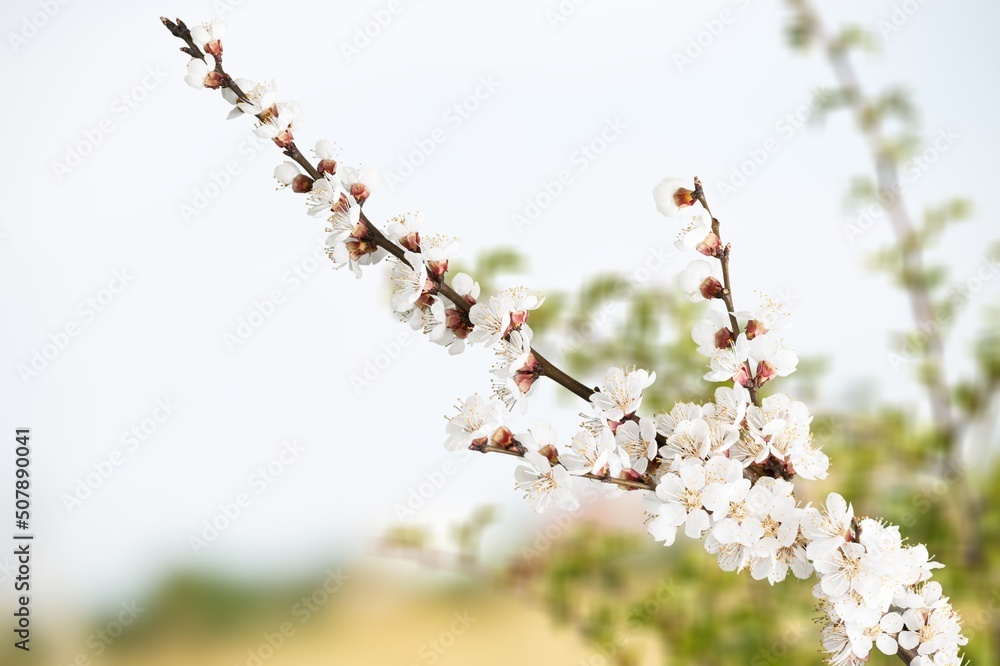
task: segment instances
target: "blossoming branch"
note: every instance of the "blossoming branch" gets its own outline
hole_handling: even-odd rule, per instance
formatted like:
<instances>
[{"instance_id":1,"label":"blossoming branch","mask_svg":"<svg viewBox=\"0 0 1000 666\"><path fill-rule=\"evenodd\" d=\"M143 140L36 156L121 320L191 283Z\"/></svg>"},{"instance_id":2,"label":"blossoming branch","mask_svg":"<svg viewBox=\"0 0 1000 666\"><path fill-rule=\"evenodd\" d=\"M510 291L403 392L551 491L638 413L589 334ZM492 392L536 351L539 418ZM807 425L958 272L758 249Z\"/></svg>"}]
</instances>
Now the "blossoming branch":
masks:
<instances>
[{"instance_id":1,"label":"blossoming branch","mask_svg":"<svg viewBox=\"0 0 1000 666\"><path fill-rule=\"evenodd\" d=\"M457 238L424 232L421 214L397 216L380 228L363 210L380 183L375 168L343 166L329 141L317 141L312 161L294 143L301 110L294 102L278 101L273 84L232 78L223 67L224 24L216 21L188 29L184 22L161 19L190 58L186 80L193 87L219 90L232 107L229 118L251 117L256 135L272 140L287 158L273 173L281 186L305 197L308 214L326 221L327 252L335 268L348 267L356 276L385 259L391 263L392 307L400 319L456 355L475 343L495 350L489 398L474 394L457 405L447 424L446 449L506 454L524 459L514 472L516 485L542 512L553 503L567 510L577 510L579 484L593 484L610 498L632 491L643 491L650 536L669 547L681 529L688 538L700 539L724 571L746 571L755 579L777 583L789 576L817 580L813 590L823 625L822 642L827 662L837 666L866 664L875 649L916 666L961 665L960 647L966 644L958 615L931 574L943 565L932 560L925 546L906 544L898 528L876 518L855 516L851 504L834 492L820 509L795 499L793 480L826 478L830 459L813 444L808 406L780 392L761 399L759 391L769 381L795 372L798 356L783 343L787 314L780 305L764 296L753 310L736 310L729 271L731 247L722 241L720 221L712 215L702 183L666 178L652 192L658 211L679 225L678 248L701 254L680 275L680 285L693 301L706 300L723 304L691 331L700 353L709 359L705 381L726 384L716 389L713 403L678 403L668 413L640 416L643 392L656 381L655 373L631 367L611 367L595 390L563 372L533 347L529 317L543 299L524 288L504 290L484 298L471 275L449 273L449 261L460 248ZM525 413L529 394L544 376L588 402L581 429L566 441L542 420L520 434L508 427L506 413L516 405Z\"/></svg>"}]
</instances>

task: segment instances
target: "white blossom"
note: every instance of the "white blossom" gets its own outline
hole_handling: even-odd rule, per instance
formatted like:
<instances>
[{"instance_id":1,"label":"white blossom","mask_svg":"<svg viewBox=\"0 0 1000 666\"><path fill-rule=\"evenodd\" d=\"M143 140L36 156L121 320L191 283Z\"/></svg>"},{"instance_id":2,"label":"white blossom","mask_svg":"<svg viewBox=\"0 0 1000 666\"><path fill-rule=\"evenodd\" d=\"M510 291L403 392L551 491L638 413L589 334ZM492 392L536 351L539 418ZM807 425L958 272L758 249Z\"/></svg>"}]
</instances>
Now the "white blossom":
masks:
<instances>
[{"instance_id":1,"label":"white blossom","mask_svg":"<svg viewBox=\"0 0 1000 666\"><path fill-rule=\"evenodd\" d=\"M498 292L490 297L487 302L479 302L472 306L469 315L470 320L475 326L468 339L471 344L484 343L492 348L507 332L511 325L511 312L513 305L513 300L507 292Z\"/></svg>"},{"instance_id":2,"label":"white blossom","mask_svg":"<svg viewBox=\"0 0 1000 666\"><path fill-rule=\"evenodd\" d=\"M751 402L749 391L742 386L737 384L733 388L725 387L718 387L714 394L715 402L707 404L702 408L705 418L713 421L724 427L738 432L747 413L747 409Z\"/></svg>"},{"instance_id":3,"label":"white blossom","mask_svg":"<svg viewBox=\"0 0 1000 666\"><path fill-rule=\"evenodd\" d=\"M677 529L683 525L687 536L691 538L701 538L710 526L710 520L703 503L703 493L706 483L704 462L694 459L688 459L681 463L677 473L666 474L659 482L654 493L645 498L646 511L654 516L646 528L656 541L661 541L668 546L674 542Z\"/></svg>"},{"instance_id":4,"label":"white blossom","mask_svg":"<svg viewBox=\"0 0 1000 666\"><path fill-rule=\"evenodd\" d=\"M203 50L211 43L221 41L225 36L227 32L227 25L220 19L214 19L214 20L191 27L190 32L192 41L197 47Z\"/></svg>"},{"instance_id":5,"label":"white blossom","mask_svg":"<svg viewBox=\"0 0 1000 666\"><path fill-rule=\"evenodd\" d=\"M692 338L697 345L697 351L701 356L711 357L717 349L726 349L735 341L736 335L732 330L731 323L728 313L720 310L709 310L706 317L692 328ZM745 324L745 318L741 323L738 317L737 324Z\"/></svg>"},{"instance_id":6,"label":"white blossom","mask_svg":"<svg viewBox=\"0 0 1000 666\"><path fill-rule=\"evenodd\" d=\"M536 451L528 451L523 458L528 464L517 467L515 471L516 486L524 491L526 498L534 502L537 513L545 511L551 502L555 502L557 506L567 511L575 511L579 506L579 502L573 493L571 486L571 476L562 465L550 465L549 460Z\"/></svg>"},{"instance_id":7,"label":"white blossom","mask_svg":"<svg viewBox=\"0 0 1000 666\"><path fill-rule=\"evenodd\" d=\"M466 449L475 442L489 439L495 431L503 425L502 413L497 403L484 401L478 394L473 394L464 401L460 401L456 408L459 412L454 416L448 418L447 432L448 438L445 444L445 448L452 451Z\"/></svg>"},{"instance_id":8,"label":"white blossom","mask_svg":"<svg viewBox=\"0 0 1000 666\"><path fill-rule=\"evenodd\" d=\"M590 396L590 401L601 414L610 421L619 422L623 421L624 417L635 413L641 405L643 390L652 385L656 377L655 372L648 372L642 369L613 367L606 372L604 383L599 390Z\"/></svg>"},{"instance_id":9,"label":"white blossom","mask_svg":"<svg viewBox=\"0 0 1000 666\"><path fill-rule=\"evenodd\" d=\"M670 412L656 415L654 421L658 433L665 437L669 437L674 434L678 424L687 421L691 421L702 418L703 406L693 403L676 403Z\"/></svg>"},{"instance_id":10,"label":"white blossom","mask_svg":"<svg viewBox=\"0 0 1000 666\"><path fill-rule=\"evenodd\" d=\"M658 447L656 440L656 430L652 420L648 419L639 419L638 422L629 420L618 426L615 432L615 438L618 445L628 458L631 468L640 474L645 473L649 461L653 460L656 455Z\"/></svg>"},{"instance_id":11,"label":"white blossom","mask_svg":"<svg viewBox=\"0 0 1000 666\"><path fill-rule=\"evenodd\" d=\"M283 186L291 186L295 178L301 173L298 166L293 162L289 161L285 161L274 169L274 178L280 182Z\"/></svg>"},{"instance_id":12,"label":"white blossom","mask_svg":"<svg viewBox=\"0 0 1000 666\"><path fill-rule=\"evenodd\" d=\"M683 179L668 177L659 182L653 191L654 200L658 211L667 218L674 218L681 215L681 211L691 206L695 201L692 196L693 192L685 187L686 183Z\"/></svg>"},{"instance_id":13,"label":"white blossom","mask_svg":"<svg viewBox=\"0 0 1000 666\"><path fill-rule=\"evenodd\" d=\"M614 435L606 423L601 425L596 434L586 429L579 432L574 436L568 448L560 454L560 460L572 475L593 474L599 476L609 475L615 478L619 475L628 461L619 450Z\"/></svg>"},{"instance_id":14,"label":"white blossom","mask_svg":"<svg viewBox=\"0 0 1000 666\"><path fill-rule=\"evenodd\" d=\"M273 140L280 146L288 145L293 139L293 123L301 114L301 110L298 104L294 102L278 102L260 113L259 120L254 129L254 133L260 138Z\"/></svg>"},{"instance_id":15,"label":"white blossom","mask_svg":"<svg viewBox=\"0 0 1000 666\"><path fill-rule=\"evenodd\" d=\"M369 198L373 190L381 184L381 178L375 166L370 164L364 164L357 168L351 167L340 167L338 173L343 189L353 197L357 203L362 204Z\"/></svg>"},{"instance_id":16,"label":"white blossom","mask_svg":"<svg viewBox=\"0 0 1000 666\"><path fill-rule=\"evenodd\" d=\"M814 567L821 578L821 585L824 592L831 597L838 597L846 595L853 591L859 591L863 569L862 561L865 554L865 547L858 543L850 543L844 542L839 548L823 552L819 557L813 560Z\"/></svg>"},{"instance_id":17,"label":"white blossom","mask_svg":"<svg viewBox=\"0 0 1000 666\"><path fill-rule=\"evenodd\" d=\"M258 115L271 108L276 104L276 93L273 81L254 83L246 79L237 79L235 82L244 93L244 97L236 102L238 110L249 115Z\"/></svg>"},{"instance_id":18,"label":"white blossom","mask_svg":"<svg viewBox=\"0 0 1000 666\"><path fill-rule=\"evenodd\" d=\"M345 194L336 176L327 173L313 183L307 199L309 214L314 216L329 215L333 211L343 207L345 201L344 196ZM358 207L358 217L360 217L360 207Z\"/></svg>"},{"instance_id":19,"label":"white blossom","mask_svg":"<svg viewBox=\"0 0 1000 666\"><path fill-rule=\"evenodd\" d=\"M704 506L712 512L713 518L712 535L722 544L738 543L748 548L754 546L763 536L764 530L760 519L755 513L748 496L751 488L751 482L744 477L731 482L711 484L704 491Z\"/></svg>"},{"instance_id":20,"label":"white blossom","mask_svg":"<svg viewBox=\"0 0 1000 666\"><path fill-rule=\"evenodd\" d=\"M189 61L185 78L185 82L192 87L196 89L209 88L219 88L222 83L222 77L215 70L216 65L215 60L211 55L205 54L204 59L198 58L193 58Z\"/></svg>"},{"instance_id":21,"label":"white blossom","mask_svg":"<svg viewBox=\"0 0 1000 666\"><path fill-rule=\"evenodd\" d=\"M558 438L555 430L549 423L542 421L537 421L528 431L517 435L517 439L527 451L539 452L548 457L549 450L554 454L558 454Z\"/></svg>"},{"instance_id":22,"label":"white blossom","mask_svg":"<svg viewBox=\"0 0 1000 666\"><path fill-rule=\"evenodd\" d=\"M700 259L692 262L683 270L679 277L679 286L692 302L697 302L720 297L723 288L721 267L718 261Z\"/></svg>"},{"instance_id":23,"label":"white blossom","mask_svg":"<svg viewBox=\"0 0 1000 666\"><path fill-rule=\"evenodd\" d=\"M390 279L393 285L393 291L391 299L393 310L398 313L408 312L415 307L417 302L429 287L427 272L420 254L405 251L404 255L405 261L396 260L391 273Z\"/></svg>"},{"instance_id":24,"label":"white blossom","mask_svg":"<svg viewBox=\"0 0 1000 666\"><path fill-rule=\"evenodd\" d=\"M840 494L830 493L827 498L823 513L813 507L807 508L802 521L802 532L810 542L807 548L807 552L810 560L815 560L825 553L836 549L846 542L848 537L851 533L851 526L854 519L853 506L848 504Z\"/></svg>"}]
</instances>

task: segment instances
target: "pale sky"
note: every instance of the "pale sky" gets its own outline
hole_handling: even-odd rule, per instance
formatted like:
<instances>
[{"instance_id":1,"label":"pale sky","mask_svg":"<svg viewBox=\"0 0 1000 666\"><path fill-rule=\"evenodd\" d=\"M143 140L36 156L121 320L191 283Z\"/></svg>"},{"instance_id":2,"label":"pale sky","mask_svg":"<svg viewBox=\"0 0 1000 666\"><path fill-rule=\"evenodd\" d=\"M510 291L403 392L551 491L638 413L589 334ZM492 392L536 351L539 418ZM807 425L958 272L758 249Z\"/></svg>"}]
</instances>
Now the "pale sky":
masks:
<instances>
[{"instance_id":1,"label":"pale sky","mask_svg":"<svg viewBox=\"0 0 1000 666\"><path fill-rule=\"evenodd\" d=\"M457 398L489 389L485 351L454 358L416 339L359 395L350 381L405 331L387 312L384 272L370 271L360 282L313 259L323 228L290 193L273 191L277 150L253 142L249 121L224 121L229 106L215 94L184 85L185 56L157 19L159 11L194 23L227 7L226 67L234 76L276 80L281 98L297 100L306 112L298 144L306 150L320 137L337 142L343 163L373 162L388 176L419 146L435 145L412 174L377 191L366 208L375 220L422 209L428 230L460 236L465 259L497 244L516 245L532 262L526 285L541 290L573 290L587 275L642 264L649 249L669 245L677 231L656 214L649 191L663 176L702 176L733 252L737 304L751 305L754 289L791 294L795 326L785 340L803 355L829 357L822 403L842 407L862 384L881 402L911 404L921 396L905 369L894 373L886 354L890 331L910 325L902 296L864 268L865 253L891 237L884 221L851 243L843 227L856 219L842 204L850 176L869 173L870 158L845 114L799 130L788 122L832 76L821 58L791 56L783 41L784 9L776 0L685 2L586 1L558 24L546 15L558 2L286 2L265 2L67 3L42 20L38 1L13 0L0 7L7 102L0 110L7 133L0 205L4 370L1 375L6 433L26 425L34 429L34 526L44 547L37 560L41 600L81 606L119 600L178 567L293 575L337 555L362 552L395 517L394 505L449 459L443 450L443 417ZM1000 11L994 2L928 2L883 41L884 52L858 64L867 88L896 83L912 91L928 136L956 137L907 192L913 213L952 194L972 197L976 214L935 253L965 278L982 263L983 235L996 234L995 169L995 81L1000 49L993 33ZM442 525L480 503L501 503L506 530L535 519L512 489L512 460L465 459L414 520ZM894 12L892 1L821 2L830 21L849 18L874 29ZM228 530L197 555L188 539L242 492L251 500ZM580 405L555 400L556 389L543 386L526 422L546 417L568 437ZM997 297L999 281L987 282L961 319L949 355L958 363L978 325L976 311ZM511 219L564 171L567 186L530 226L518 230ZM117 450L121 464L71 513L62 499ZM777 147L744 186L724 197L733 169L766 145ZM37 375L24 380L18 369L68 328L76 332ZM357 53L346 48L374 14L392 19ZM234 349L226 340L258 308L270 314ZM294 439L301 450L286 455L272 484L253 474L281 457L283 442ZM688 259L670 249L670 262L653 279L671 284ZM683 67L677 59L699 35L706 47ZM604 135L603 153L588 157L579 149ZM467 114L452 108L478 93ZM145 426L144 441L123 436Z\"/></svg>"}]
</instances>

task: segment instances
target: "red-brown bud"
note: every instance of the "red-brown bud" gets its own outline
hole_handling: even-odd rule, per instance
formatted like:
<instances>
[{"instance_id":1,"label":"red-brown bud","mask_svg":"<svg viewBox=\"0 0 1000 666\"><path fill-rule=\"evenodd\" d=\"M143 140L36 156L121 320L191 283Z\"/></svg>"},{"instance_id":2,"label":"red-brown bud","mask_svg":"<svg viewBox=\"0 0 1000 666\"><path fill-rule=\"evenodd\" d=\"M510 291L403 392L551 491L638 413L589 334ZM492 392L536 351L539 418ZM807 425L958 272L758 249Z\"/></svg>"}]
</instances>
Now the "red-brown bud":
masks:
<instances>
[{"instance_id":1,"label":"red-brown bud","mask_svg":"<svg viewBox=\"0 0 1000 666\"><path fill-rule=\"evenodd\" d=\"M279 132L273 140L276 145L281 148L285 148L294 142L294 138L291 129L289 128Z\"/></svg>"},{"instance_id":2,"label":"red-brown bud","mask_svg":"<svg viewBox=\"0 0 1000 666\"><path fill-rule=\"evenodd\" d=\"M445 310L445 326L459 339L465 340L474 327L465 313L455 308L450 308Z\"/></svg>"},{"instance_id":3,"label":"red-brown bud","mask_svg":"<svg viewBox=\"0 0 1000 666\"><path fill-rule=\"evenodd\" d=\"M761 322L755 319L752 319L747 322L746 331L747 339L751 340L758 336L762 335L768 332L769 329Z\"/></svg>"},{"instance_id":4,"label":"red-brown bud","mask_svg":"<svg viewBox=\"0 0 1000 666\"><path fill-rule=\"evenodd\" d=\"M558 462L558 453L557 448L551 445L547 445L539 449L539 453L548 459L550 463L554 464Z\"/></svg>"},{"instance_id":5,"label":"red-brown bud","mask_svg":"<svg viewBox=\"0 0 1000 666\"><path fill-rule=\"evenodd\" d=\"M448 260L444 260L442 261L430 261L426 262L427 268L432 274L440 276L447 272L448 268Z\"/></svg>"},{"instance_id":6,"label":"red-brown bud","mask_svg":"<svg viewBox=\"0 0 1000 666\"><path fill-rule=\"evenodd\" d=\"M776 370L773 365L767 361L762 361L758 364L757 373L755 378L758 386L762 385L776 376Z\"/></svg>"},{"instance_id":7,"label":"red-brown bud","mask_svg":"<svg viewBox=\"0 0 1000 666\"><path fill-rule=\"evenodd\" d=\"M419 232L411 232L399 240L400 245L412 252L419 252L420 240Z\"/></svg>"},{"instance_id":8,"label":"red-brown bud","mask_svg":"<svg viewBox=\"0 0 1000 666\"><path fill-rule=\"evenodd\" d=\"M530 389L541 373L539 364L534 354L529 354L528 359L524 366L518 369L515 374L514 379L515 383L522 394L526 394Z\"/></svg>"},{"instance_id":9,"label":"red-brown bud","mask_svg":"<svg viewBox=\"0 0 1000 666\"><path fill-rule=\"evenodd\" d=\"M514 441L514 434L510 429L504 426L502 426L495 431L491 437L491 441L493 445L502 448L508 448Z\"/></svg>"},{"instance_id":10,"label":"red-brown bud","mask_svg":"<svg viewBox=\"0 0 1000 666\"><path fill-rule=\"evenodd\" d=\"M204 84L206 88L215 89L221 88L225 81L225 77L220 73L216 71L211 71L206 75Z\"/></svg>"},{"instance_id":11,"label":"red-brown bud","mask_svg":"<svg viewBox=\"0 0 1000 666\"><path fill-rule=\"evenodd\" d=\"M713 257L717 255L718 250L721 246L721 241L717 235L713 232L710 232L696 247L697 251L706 256Z\"/></svg>"},{"instance_id":12,"label":"red-brown bud","mask_svg":"<svg viewBox=\"0 0 1000 666\"><path fill-rule=\"evenodd\" d=\"M356 183L351 186L350 193L358 203L364 203L369 197L371 193L369 188L362 183Z\"/></svg>"},{"instance_id":13,"label":"red-brown bud","mask_svg":"<svg viewBox=\"0 0 1000 666\"><path fill-rule=\"evenodd\" d=\"M314 181L308 176L304 174L298 174L293 180L291 185L293 192L300 193L306 193L311 191Z\"/></svg>"},{"instance_id":14,"label":"red-brown bud","mask_svg":"<svg viewBox=\"0 0 1000 666\"><path fill-rule=\"evenodd\" d=\"M323 159L318 163L317 169L320 173L334 175L336 172L337 164L335 160L329 159Z\"/></svg>"},{"instance_id":15,"label":"red-brown bud","mask_svg":"<svg viewBox=\"0 0 1000 666\"><path fill-rule=\"evenodd\" d=\"M717 279L713 277L708 277L700 284L700 294L706 299L723 298L724 288L721 282Z\"/></svg>"},{"instance_id":16,"label":"red-brown bud","mask_svg":"<svg viewBox=\"0 0 1000 666\"><path fill-rule=\"evenodd\" d=\"M719 349L725 349L730 347L735 341L736 337L733 331L732 331L727 327L718 330L715 335L715 346Z\"/></svg>"}]
</instances>

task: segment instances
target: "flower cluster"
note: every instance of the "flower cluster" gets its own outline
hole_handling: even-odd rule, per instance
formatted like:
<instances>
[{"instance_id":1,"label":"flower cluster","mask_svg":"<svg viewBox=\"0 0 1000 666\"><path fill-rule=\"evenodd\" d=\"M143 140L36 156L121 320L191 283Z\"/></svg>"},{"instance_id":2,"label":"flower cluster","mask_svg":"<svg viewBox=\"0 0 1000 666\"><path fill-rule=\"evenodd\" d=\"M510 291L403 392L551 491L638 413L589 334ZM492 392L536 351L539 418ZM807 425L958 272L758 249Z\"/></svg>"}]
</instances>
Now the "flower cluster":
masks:
<instances>
[{"instance_id":1,"label":"flower cluster","mask_svg":"<svg viewBox=\"0 0 1000 666\"><path fill-rule=\"evenodd\" d=\"M967 641L961 634L960 620L942 593L940 584L929 580L933 569L944 566L930 560L926 546L905 546L898 527L869 518L857 520L851 506L839 495L831 492L823 511L810 507L803 510L802 532L808 541L807 554L821 581L813 588L826 623L823 633L824 645L834 664L860 664L866 662L874 646L890 656L902 649L916 652L917 656L911 663L919 665L962 665L958 650Z\"/></svg>"},{"instance_id":2,"label":"flower cluster","mask_svg":"<svg viewBox=\"0 0 1000 666\"><path fill-rule=\"evenodd\" d=\"M772 379L793 373L799 360L781 338L788 312L764 295L752 311L734 309L728 270L730 246L723 243L698 179L690 189L679 179L666 178L653 191L658 211L681 224L676 247L701 254L680 275L680 286L694 300L722 301L726 310L711 313L691 331L699 353L708 359L707 382L723 382L709 403L678 403L668 412L646 417L639 414L644 392L656 381L656 373L632 367L612 367L594 390L557 371L534 350L529 316L544 300L524 288L503 290L481 299L480 286L466 273L449 274L449 263L461 247L454 237L425 233L421 213L401 214L379 229L363 211L380 183L376 170L368 165L355 168L342 165L331 141L316 143L313 163L295 145L299 106L277 100L274 84L231 78L220 65L225 27L219 20L192 29L164 19L165 25L188 45L183 50L192 57L185 80L195 88L217 89L233 107L229 117L252 116L256 135L272 140L288 158L273 173L280 186L306 196L308 214L325 220L327 252L335 268L348 266L354 274L391 256L391 307L400 319L455 355L471 344L484 344L494 351L491 398L474 394L458 403L446 426L446 449L506 453L524 459L514 472L515 485L541 512L554 505L571 512L580 506L575 485L591 483L611 498L632 490L643 490L650 536L667 546L675 542L678 531L703 542L723 570L742 572L775 585L791 574L799 580L817 576L814 592L825 623L822 643L832 665L866 663L874 647L887 654L916 655L910 663L922 666L962 664L958 651L965 643L958 616L930 576L937 567L923 545L905 545L898 528L871 518L858 518L842 496L831 494L822 509L802 504L795 498L793 478L824 479L830 460L812 441L810 409L803 403L778 392L761 399L758 391ZM552 426L540 421L521 433L507 426L507 414L516 404L526 411L526 399L541 376L551 377L588 401L590 409L574 436L561 441Z\"/></svg>"},{"instance_id":3,"label":"flower cluster","mask_svg":"<svg viewBox=\"0 0 1000 666\"><path fill-rule=\"evenodd\" d=\"M850 666L866 663L874 647L891 656L904 651L916 666L962 665L959 648L966 643L959 618L937 583L929 580L934 569L944 566L931 560L925 545L905 545L898 528L871 518L856 518L852 508L839 494L831 493L823 510L796 502L790 480L796 475L808 479L825 479L830 460L812 444L809 429L811 418L807 406L780 393L758 401L756 391L772 378L792 373L798 358L773 332L786 329L784 308L765 296L753 312L734 311L728 281L729 247L722 244L697 179L692 191L675 179L664 179L653 192L659 211L669 218L681 218L686 224L677 241L679 249L696 250L710 259L696 259L681 275L681 285L695 300L720 299L727 306L724 313L713 312L691 332L701 354L709 358L708 382L733 382L733 388L717 388L715 405L678 404L671 412L657 417L657 431L668 439L660 453L669 459L669 469L646 499L647 510L653 517L647 529L657 541L672 544L681 525L689 538L705 538L706 551L717 554L723 570L749 570L754 579L768 579L772 584L785 578L789 569L799 578L819 577L814 592L824 622L823 645L831 665Z\"/></svg>"}]
</instances>

